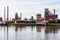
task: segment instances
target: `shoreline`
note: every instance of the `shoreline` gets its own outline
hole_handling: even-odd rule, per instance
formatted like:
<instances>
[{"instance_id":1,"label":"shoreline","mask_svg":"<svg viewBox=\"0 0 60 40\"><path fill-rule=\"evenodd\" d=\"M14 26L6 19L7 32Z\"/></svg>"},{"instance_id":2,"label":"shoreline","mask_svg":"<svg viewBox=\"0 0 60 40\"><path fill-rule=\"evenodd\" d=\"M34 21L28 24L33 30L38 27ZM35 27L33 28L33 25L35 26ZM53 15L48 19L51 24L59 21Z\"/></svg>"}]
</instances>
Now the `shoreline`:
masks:
<instances>
[{"instance_id":1,"label":"shoreline","mask_svg":"<svg viewBox=\"0 0 60 40\"><path fill-rule=\"evenodd\" d=\"M6 24L0 24L0 26L60 26L60 23L50 23L42 24L30 23L10 23Z\"/></svg>"}]
</instances>

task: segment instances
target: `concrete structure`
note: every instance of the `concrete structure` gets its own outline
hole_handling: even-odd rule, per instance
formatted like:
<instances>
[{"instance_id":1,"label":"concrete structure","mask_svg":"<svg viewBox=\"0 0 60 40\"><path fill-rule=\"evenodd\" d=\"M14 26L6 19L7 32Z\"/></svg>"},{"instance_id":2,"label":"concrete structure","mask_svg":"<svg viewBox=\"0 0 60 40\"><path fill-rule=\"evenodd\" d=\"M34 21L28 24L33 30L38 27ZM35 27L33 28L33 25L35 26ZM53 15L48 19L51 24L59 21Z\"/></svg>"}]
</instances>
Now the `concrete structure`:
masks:
<instances>
[{"instance_id":1,"label":"concrete structure","mask_svg":"<svg viewBox=\"0 0 60 40\"><path fill-rule=\"evenodd\" d=\"M37 17L36 22L36 24L44 24L45 26L46 22L45 17L41 17L41 14L37 14L36 17Z\"/></svg>"},{"instance_id":2,"label":"concrete structure","mask_svg":"<svg viewBox=\"0 0 60 40\"><path fill-rule=\"evenodd\" d=\"M20 13L20 21L22 18L22 13Z\"/></svg>"},{"instance_id":3,"label":"concrete structure","mask_svg":"<svg viewBox=\"0 0 60 40\"><path fill-rule=\"evenodd\" d=\"M4 20L5 22L5 18L6 10L5 12L6 8L4 6Z\"/></svg>"},{"instance_id":4,"label":"concrete structure","mask_svg":"<svg viewBox=\"0 0 60 40\"><path fill-rule=\"evenodd\" d=\"M37 17L37 21L39 21L41 17L41 14L37 14L36 17Z\"/></svg>"},{"instance_id":5,"label":"concrete structure","mask_svg":"<svg viewBox=\"0 0 60 40\"><path fill-rule=\"evenodd\" d=\"M37 17L37 21L40 21L41 15L42 14L38 14L36 15Z\"/></svg>"},{"instance_id":6,"label":"concrete structure","mask_svg":"<svg viewBox=\"0 0 60 40\"><path fill-rule=\"evenodd\" d=\"M4 21L9 21L9 6L7 6L7 11L6 10L6 7L4 7L4 17ZM6 19L5 16L6 18L6 11L7 12L7 17Z\"/></svg>"},{"instance_id":7,"label":"concrete structure","mask_svg":"<svg viewBox=\"0 0 60 40\"><path fill-rule=\"evenodd\" d=\"M41 22L41 14L37 14L36 17L37 17L36 22L38 24L42 23Z\"/></svg>"},{"instance_id":8,"label":"concrete structure","mask_svg":"<svg viewBox=\"0 0 60 40\"><path fill-rule=\"evenodd\" d=\"M9 6L7 6L7 21L9 21Z\"/></svg>"}]
</instances>

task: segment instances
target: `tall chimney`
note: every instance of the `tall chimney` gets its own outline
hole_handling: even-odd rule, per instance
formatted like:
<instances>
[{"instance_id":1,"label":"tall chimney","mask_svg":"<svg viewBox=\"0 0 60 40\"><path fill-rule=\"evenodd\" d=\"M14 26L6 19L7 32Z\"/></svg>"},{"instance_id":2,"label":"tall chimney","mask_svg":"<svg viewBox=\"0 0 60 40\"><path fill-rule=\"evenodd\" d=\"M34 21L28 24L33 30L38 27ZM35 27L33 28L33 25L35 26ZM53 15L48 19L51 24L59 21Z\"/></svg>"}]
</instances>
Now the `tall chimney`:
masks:
<instances>
[{"instance_id":1,"label":"tall chimney","mask_svg":"<svg viewBox=\"0 0 60 40\"><path fill-rule=\"evenodd\" d=\"M4 20L5 22L5 17L6 9L4 6Z\"/></svg>"},{"instance_id":2,"label":"tall chimney","mask_svg":"<svg viewBox=\"0 0 60 40\"><path fill-rule=\"evenodd\" d=\"M20 13L20 17L22 20L22 13Z\"/></svg>"},{"instance_id":3,"label":"tall chimney","mask_svg":"<svg viewBox=\"0 0 60 40\"><path fill-rule=\"evenodd\" d=\"M55 8L54 10L54 16L55 14Z\"/></svg>"},{"instance_id":4,"label":"tall chimney","mask_svg":"<svg viewBox=\"0 0 60 40\"><path fill-rule=\"evenodd\" d=\"M9 7L7 5L7 22L9 19Z\"/></svg>"}]
</instances>

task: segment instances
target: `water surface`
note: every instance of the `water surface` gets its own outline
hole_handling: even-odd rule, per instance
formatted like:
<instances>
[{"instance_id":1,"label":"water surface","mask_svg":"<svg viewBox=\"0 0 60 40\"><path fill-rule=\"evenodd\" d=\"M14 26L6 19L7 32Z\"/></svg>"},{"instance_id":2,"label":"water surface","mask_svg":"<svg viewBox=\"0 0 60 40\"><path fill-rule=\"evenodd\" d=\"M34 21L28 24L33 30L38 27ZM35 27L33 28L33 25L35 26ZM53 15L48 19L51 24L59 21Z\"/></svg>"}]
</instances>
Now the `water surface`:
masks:
<instances>
[{"instance_id":1,"label":"water surface","mask_svg":"<svg viewBox=\"0 0 60 40\"><path fill-rule=\"evenodd\" d=\"M58 26L46 26L48 27L44 26L0 26L0 40L60 40L60 27Z\"/></svg>"}]
</instances>

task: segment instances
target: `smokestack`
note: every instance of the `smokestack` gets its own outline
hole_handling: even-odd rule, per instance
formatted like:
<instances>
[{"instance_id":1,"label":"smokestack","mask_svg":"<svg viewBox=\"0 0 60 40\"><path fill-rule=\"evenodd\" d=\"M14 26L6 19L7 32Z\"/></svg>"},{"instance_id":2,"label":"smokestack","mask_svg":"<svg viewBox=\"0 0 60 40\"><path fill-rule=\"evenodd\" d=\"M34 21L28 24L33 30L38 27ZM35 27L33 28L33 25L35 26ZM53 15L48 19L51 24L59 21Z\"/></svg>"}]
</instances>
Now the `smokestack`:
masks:
<instances>
[{"instance_id":1,"label":"smokestack","mask_svg":"<svg viewBox=\"0 0 60 40\"><path fill-rule=\"evenodd\" d=\"M54 10L54 16L55 14L55 8Z\"/></svg>"},{"instance_id":2,"label":"smokestack","mask_svg":"<svg viewBox=\"0 0 60 40\"><path fill-rule=\"evenodd\" d=\"M9 7L7 5L7 22L9 19Z\"/></svg>"},{"instance_id":3,"label":"smokestack","mask_svg":"<svg viewBox=\"0 0 60 40\"><path fill-rule=\"evenodd\" d=\"M4 6L4 20L5 22L5 17L6 9Z\"/></svg>"},{"instance_id":4,"label":"smokestack","mask_svg":"<svg viewBox=\"0 0 60 40\"><path fill-rule=\"evenodd\" d=\"M20 17L22 20L22 13L20 13Z\"/></svg>"}]
</instances>

